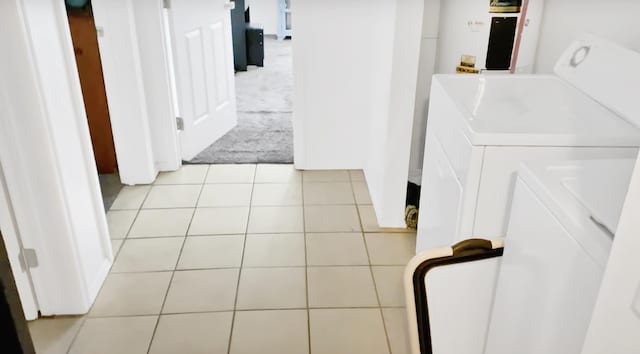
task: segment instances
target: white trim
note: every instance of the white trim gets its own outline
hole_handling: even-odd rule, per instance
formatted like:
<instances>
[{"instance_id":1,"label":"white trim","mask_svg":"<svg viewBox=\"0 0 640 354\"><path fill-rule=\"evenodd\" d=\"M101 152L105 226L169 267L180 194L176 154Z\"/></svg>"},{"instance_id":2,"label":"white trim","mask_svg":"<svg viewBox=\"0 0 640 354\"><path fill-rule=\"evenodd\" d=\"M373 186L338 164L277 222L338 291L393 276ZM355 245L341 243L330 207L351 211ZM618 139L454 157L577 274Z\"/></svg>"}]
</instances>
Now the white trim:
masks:
<instances>
[{"instance_id":1,"label":"white trim","mask_svg":"<svg viewBox=\"0 0 640 354\"><path fill-rule=\"evenodd\" d=\"M158 172L155 167L148 119L147 102L144 90L135 21L131 0L96 0L92 2L95 24L102 29L103 35L98 37L101 60L116 154L121 181L125 184L147 184L153 182Z\"/></svg>"},{"instance_id":2,"label":"white trim","mask_svg":"<svg viewBox=\"0 0 640 354\"><path fill-rule=\"evenodd\" d=\"M0 135L0 155L17 225L24 246L36 250L40 266L31 269L34 290L42 315L87 313L112 263L111 247L99 190L98 182L74 59L64 3L56 0L43 0L36 2L24 0L1 1L0 10L0 41L7 54L0 59L2 111Z\"/></svg>"},{"instance_id":3,"label":"white trim","mask_svg":"<svg viewBox=\"0 0 640 354\"><path fill-rule=\"evenodd\" d=\"M103 35L98 38L115 148L121 181L125 184L147 184L153 182L158 172L178 169L181 165L180 150L171 93L171 83L169 77L169 61L166 48L162 2L155 0L93 0L92 5L96 26L101 27Z\"/></svg>"}]
</instances>

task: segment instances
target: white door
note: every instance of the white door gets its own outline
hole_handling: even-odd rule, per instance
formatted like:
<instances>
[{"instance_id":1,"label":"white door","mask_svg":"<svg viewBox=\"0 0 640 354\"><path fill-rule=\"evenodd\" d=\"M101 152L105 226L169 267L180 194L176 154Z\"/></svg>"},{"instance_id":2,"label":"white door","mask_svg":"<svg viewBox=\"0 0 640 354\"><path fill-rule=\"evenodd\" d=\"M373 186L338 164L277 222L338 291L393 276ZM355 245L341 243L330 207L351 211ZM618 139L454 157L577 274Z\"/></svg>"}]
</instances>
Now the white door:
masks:
<instances>
[{"instance_id":1,"label":"white door","mask_svg":"<svg viewBox=\"0 0 640 354\"><path fill-rule=\"evenodd\" d=\"M28 320L35 320L38 316L38 308L32 286L29 272L24 259L21 259L22 246L17 229L15 219L9 198L3 172L0 165L0 229L7 253L25 317Z\"/></svg>"},{"instance_id":2,"label":"white door","mask_svg":"<svg viewBox=\"0 0 640 354\"><path fill-rule=\"evenodd\" d=\"M231 27L230 13L231 3L225 0L170 0L169 12L170 28L177 94L180 114L184 124L180 137L183 160L190 160L233 128L237 123Z\"/></svg>"}]
</instances>

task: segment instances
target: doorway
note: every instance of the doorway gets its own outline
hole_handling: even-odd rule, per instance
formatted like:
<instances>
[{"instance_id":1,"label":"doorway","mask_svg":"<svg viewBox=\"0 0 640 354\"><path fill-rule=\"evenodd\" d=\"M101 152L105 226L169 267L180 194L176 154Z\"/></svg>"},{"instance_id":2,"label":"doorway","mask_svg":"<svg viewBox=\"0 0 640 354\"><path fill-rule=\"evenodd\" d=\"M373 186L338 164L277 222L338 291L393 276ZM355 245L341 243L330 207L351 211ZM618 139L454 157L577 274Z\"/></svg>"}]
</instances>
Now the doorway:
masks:
<instances>
[{"instance_id":1,"label":"doorway","mask_svg":"<svg viewBox=\"0 0 640 354\"><path fill-rule=\"evenodd\" d=\"M267 163L288 164L293 163L293 144L292 109L293 84L291 24L290 9L289 16L280 19L281 3L277 0L250 3L241 0L235 2L236 8L232 10L231 17L234 30L235 91L237 118L237 126L195 156L186 162L192 164L230 164ZM281 21L289 22L289 32L285 35L279 30Z\"/></svg>"},{"instance_id":2,"label":"doorway","mask_svg":"<svg viewBox=\"0 0 640 354\"><path fill-rule=\"evenodd\" d=\"M105 87L96 28L91 3L82 1L78 2L68 1L66 4L69 26L82 93L96 165L98 171L105 210L109 209L122 187L118 174L116 155Z\"/></svg>"}]
</instances>

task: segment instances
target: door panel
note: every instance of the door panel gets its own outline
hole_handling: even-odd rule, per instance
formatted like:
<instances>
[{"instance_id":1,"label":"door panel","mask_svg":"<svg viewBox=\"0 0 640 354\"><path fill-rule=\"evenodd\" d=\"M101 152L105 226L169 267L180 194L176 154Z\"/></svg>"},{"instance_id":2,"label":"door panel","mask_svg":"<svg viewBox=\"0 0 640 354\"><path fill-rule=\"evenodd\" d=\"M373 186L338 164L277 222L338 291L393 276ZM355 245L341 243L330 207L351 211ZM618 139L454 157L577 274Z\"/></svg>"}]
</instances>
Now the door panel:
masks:
<instances>
[{"instance_id":1,"label":"door panel","mask_svg":"<svg viewBox=\"0 0 640 354\"><path fill-rule=\"evenodd\" d=\"M184 130L180 135L183 160L189 160L229 131L237 124L230 14L224 0L172 0L169 11L170 27L171 32L179 110L184 121Z\"/></svg>"}]
</instances>

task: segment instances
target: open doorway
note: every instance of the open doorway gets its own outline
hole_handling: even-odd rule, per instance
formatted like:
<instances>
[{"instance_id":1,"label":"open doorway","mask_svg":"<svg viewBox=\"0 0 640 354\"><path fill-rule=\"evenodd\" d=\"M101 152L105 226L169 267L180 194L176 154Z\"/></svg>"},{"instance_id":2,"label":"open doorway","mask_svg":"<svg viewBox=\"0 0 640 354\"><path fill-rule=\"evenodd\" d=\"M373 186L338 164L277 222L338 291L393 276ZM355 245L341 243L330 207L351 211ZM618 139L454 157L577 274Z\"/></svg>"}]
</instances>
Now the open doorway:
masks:
<instances>
[{"instance_id":1,"label":"open doorway","mask_svg":"<svg viewBox=\"0 0 640 354\"><path fill-rule=\"evenodd\" d=\"M68 23L73 44L79 80L81 85L82 93L96 165L98 171L105 211L110 208L122 187L118 173L116 155L105 87L96 28L91 3L87 1L66 1Z\"/></svg>"},{"instance_id":2,"label":"open doorway","mask_svg":"<svg viewBox=\"0 0 640 354\"><path fill-rule=\"evenodd\" d=\"M186 163L204 164L249 163L293 163L293 140L292 111L293 81L290 1L270 0L237 0L231 14L232 23L235 78L235 93L238 125Z\"/></svg>"}]
</instances>

